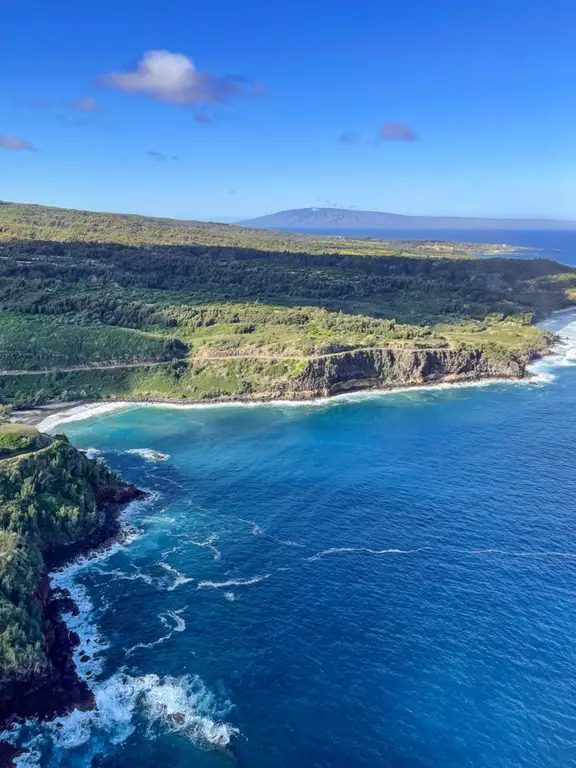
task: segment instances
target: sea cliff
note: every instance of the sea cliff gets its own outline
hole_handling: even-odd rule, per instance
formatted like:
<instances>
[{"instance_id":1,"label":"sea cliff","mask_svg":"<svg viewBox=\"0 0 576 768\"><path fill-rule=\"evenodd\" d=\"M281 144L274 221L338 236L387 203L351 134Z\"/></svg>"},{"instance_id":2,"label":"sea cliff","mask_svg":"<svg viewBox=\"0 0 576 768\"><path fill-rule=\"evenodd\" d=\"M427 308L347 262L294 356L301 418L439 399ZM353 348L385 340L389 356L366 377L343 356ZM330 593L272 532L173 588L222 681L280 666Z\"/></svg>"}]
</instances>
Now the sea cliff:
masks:
<instances>
[{"instance_id":1,"label":"sea cliff","mask_svg":"<svg viewBox=\"0 0 576 768\"><path fill-rule=\"evenodd\" d=\"M76 610L68 594L51 586L48 569L66 559L105 545L120 534L119 512L128 502L146 496L132 485L123 482L101 462L92 460L69 444L64 435L53 437L38 434L33 442L38 448L23 452L15 447L12 455L0 461L0 722L5 728L12 720L34 716L44 719L77 707L88 708L93 706L93 696L87 684L78 674L72 654L79 641L75 633L69 631L62 619L62 613ZM0 425L0 435L9 427L12 434L13 425ZM0 749L0 765L4 758Z\"/></svg>"},{"instance_id":2,"label":"sea cliff","mask_svg":"<svg viewBox=\"0 0 576 768\"><path fill-rule=\"evenodd\" d=\"M443 381L472 381L490 378L519 379L525 377L527 358L511 357L500 359L486 355L482 350L424 349L407 348L403 349L379 349L357 350L310 360L302 372L289 383L287 391L301 397L328 396L344 391L377 388L405 387Z\"/></svg>"},{"instance_id":3,"label":"sea cliff","mask_svg":"<svg viewBox=\"0 0 576 768\"><path fill-rule=\"evenodd\" d=\"M210 357L176 361L151 367L139 366L128 368L73 371L0 377L0 392L8 403L25 410L51 403L109 401L172 402L232 402L310 399L363 389L387 389L445 382L467 382L492 378L519 379L525 377L527 364L536 357L549 352L554 341L554 336L535 329L534 338L518 350L496 345L424 347L413 343L364 348L299 357L282 355ZM38 391L44 395L39 403L36 397Z\"/></svg>"}]
</instances>

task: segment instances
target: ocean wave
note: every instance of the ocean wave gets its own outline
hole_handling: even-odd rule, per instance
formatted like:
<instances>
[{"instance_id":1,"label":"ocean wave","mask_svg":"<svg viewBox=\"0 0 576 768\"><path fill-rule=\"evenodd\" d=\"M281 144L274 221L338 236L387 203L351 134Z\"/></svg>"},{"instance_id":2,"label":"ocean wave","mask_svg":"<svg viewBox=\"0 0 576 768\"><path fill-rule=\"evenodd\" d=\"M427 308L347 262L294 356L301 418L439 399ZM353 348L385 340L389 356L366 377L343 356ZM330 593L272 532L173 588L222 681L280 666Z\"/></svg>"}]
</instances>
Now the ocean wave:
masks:
<instances>
[{"instance_id":1,"label":"ocean wave","mask_svg":"<svg viewBox=\"0 0 576 768\"><path fill-rule=\"evenodd\" d=\"M187 540L191 545L199 547L208 549L212 554L215 561L219 561L221 558L221 553L213 544L213 542L218 540L219 536L216 534L211 534L206 541L198 541L190 539L186 536Z\"/></svg>"},{"instance_id":2,"label":"ocean wave","mask_svg":"<svg viewBox=\"0 0 576 768\"><path fill-rule=\"evenodd\" d=\"M164 585L159 581L143 571L139 567L134 564L131 564L132 569L134 569L134 573L119 569L97 569L97 572L105 576L107 581L120 581L124 580L129 581L142 581L148 585L157 587L159 589L164 589Z\"/></svg>"},{"instance_id":3,"label":"ocean wave","mask_svg":"<svg viewBox=\"0 0 576 768\"><path fill-rule=\"evenodd\" d=\"M113 403L94 403L81 405L77 406L57 412L46 417L37 424L37 428L41 431L48 432L52 430L57 426L61 424L85 419L109 413L115 411L133 407L135 404L115 402Z\"/></svg>"},{"instance_id":4,"label":"ocean wave","mask_svg":"<svg viewBox=\"0 0 576 768\"><path fill-rule=\"evenodd\" d=\"M184 735L200 747L215 747L224 748L228 747L233 737L239 735L239 729L221 720L225 713L218 711L212 694L198 677L185 676L181 678L166 677L163 680L156 675L149 675L137 679L139 688L142 693L143 703L151 725L161 725L164 729ZM226 711L231 708L228 701L225 706Z\"/></svg>"},{"instance_id":5,"label":"ocean wave","mask_svg":"<svg viewBox=\"0 0 576 768\"><path fill-rule=\"evenodd\" d=\"M119 747L136 731L135 715L144 717L148 737L153 738L160 732L177 733L193 742L197 747L226 749L240 730L223 719L231 709L229 701L219 708L214 697L199 677L187 675L177 678L152 674L136 677L123 672L119 672L94 687L96 709L88 711L76 711L45 724L32 723L20 727L7 736L11 743L19 745L18 736L34 727L40 731L26 740L27 753L17 758L18 768L46 765L44 755L50 754L50 765L60 764L68 750L75 750L74 765L88 768L105 744Z\"/></svg>"},{"instance_id":6,"label":"ocean wave","mask_svg":"<svg viewBox=\"0 0 576 768\"><path fill-rule=\"evenodd\" d=\"M189 403L128 401L109 403L97 403L76 407L48 416L37 425L41 431L51 431L59 424L86 419L116 411L137 408L146 408L192 410L232 408L324 408L365 399L378 399L384 396L401 395L425 391L432 392L468 388L487 387L495 385L516 385L524 383L526 380L495 378L468 381L446 382L400 386L392 388L377 388L343 393L303 400L294 399L286 400L276 399L268 401L240 401Z\"/></svg>"},{"instance_id":7,"label":"ocean wave","mask_svg":"<svg viewBox=\"0 0 576 768\"><path fill-rule=\"evenodd\" d=\"M256 536L261 536L264 532L262 528L253 520L241 518L237 517L236 519L240 522L244 523L252 527L252 534Z\"/></svg>"},{"instance_id":8,"label":"ocean wave","mask_svg":"<svg viewBox=\"0 0 576 768\"><path fill-rule=\"evenodd\" d=\"M496 555L506 557L519 558L523 557L530 558L545 558L549 557L558 558L576 559L576 552L569 552L550 550L534 550L518 551L487 547L468 549L452 547L426 546L427 545L411 549L400 549L396 548L380 549L375 549L367 547L335 547L323 550L307 558L306 561L313 562L333 554L346 553L365 553L373 555L392 555L396 554L409 555L425 552L434 553L441 555L464 555L468 556L483 555Z\"/></svg>"},{"instance_id":9,"label":"ocean wave","mask_svg":"<svg viewBox=\"0 0 576 768\"><path fill-rule=\"evenodd\" d=\"M263 536L282 545L291 547L304 548L306 545L290 540L285 540L268 533L258 524L254 520L237 517L236 520L252 527L252 535L257 536Z\"/></svg>"},{"instance_id":10,"label":"ocean wave","mask_svg":"<svg viewBox=\"0 0 576 768\"><path fill-rule=\"evenodd\" d=\"M166 586L167 591L173 591L182 585L195 581L195 578L186 577L176 569L165 562L160 562L159 566L175 575L174 581L167 588Z\"/></svg>"},{"instance_id":11,"label":"ocean wave","mask_svg":"<svg viewBox=\"0 0 576 768\"><path fill-rule=\"evenodd\" d=\"M267 579L270 578L271 574L266 574L254 577L247 579L228 580L221 582L210 581L208 580L199 582L196 589L209 588L216 588L214 589L224 588L232 586L246 586L258 583Z\"/></svg>"},{"instance_id":12,"label":"ocean wave","mask_svg":"<svg viewBox=\"0 0 576 768\"><path fill-rule=\"evenodd\" d=\"M169 611L158 616L163 626L169 630L168 633L151 642L145 643L140 642L135 645L126 651L126 655L129 656L137 650L143 648L151 648L162 644L170 639L175 632L183 632L186 628L186 622L181 618L181 614L187 609L183 608L175 611Z\"/></svg>"},{"instance_id":13,"label":"ocean wave","mask_svg":"<svg viewBox=\"0 0 576 768\"><path fill-rule=\"evenodd\" d=\"M126 451L127 454L137 455L143 458L147 461L154 462L166 461L170 459L170 455L163 453L157 451L149 448L134 448Z\"/></svg>"},{"instance_id":14,"label":"ocean wave","mask_svg":"<svg viewBox=\"0 0 576 768\"><path fill-rule=\"evenodd\" d=\"M103 455L101 450L94 448L90 448L84 449L80 448L79 450L85 454L87 458L92 459L100 459Z\"/></svg>"},{"instance_id":15,"label":"ocean wave","mask_svg":"<svg viewBox=\"0 0 576 768\"><path fill-rule=\"evenodd\" d=\"M552 381L556 378L553 372L560 368L576 366L576 322L571 322L555 332L561 339L559 343L554 345L549 355L546 355L528 366L528 370L533 376L532 381L539 383L548 383Z\"/></svg>"},{"instance_id":16,"label":"ocean wave","mask_svg":"<svg viewBox=\"0 0 576 768\"><path fill-rule=\"evenodd\" d=\"M335 547L321 551L305 559L308 561L313 562L333 554L342 553L359 553L364 552L375 555L396 554L412 554L428 548L424 547L410 550L405 550L393 548L379 550L366 547Z\"/></svg>"}]
</instances>

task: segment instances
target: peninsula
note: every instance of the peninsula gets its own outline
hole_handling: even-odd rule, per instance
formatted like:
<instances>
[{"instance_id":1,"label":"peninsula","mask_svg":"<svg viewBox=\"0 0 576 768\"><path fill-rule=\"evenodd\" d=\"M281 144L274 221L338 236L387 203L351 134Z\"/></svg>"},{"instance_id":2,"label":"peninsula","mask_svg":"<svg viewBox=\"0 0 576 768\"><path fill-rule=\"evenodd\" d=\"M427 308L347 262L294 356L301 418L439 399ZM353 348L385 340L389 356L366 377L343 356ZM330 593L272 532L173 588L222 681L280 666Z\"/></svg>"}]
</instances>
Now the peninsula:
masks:
<instances>
[{"instance_id":1,"label":"peninsula","mask_svg":"<svg viewBox=\"0 0 576 768\"><path fill-rule=\"evenodd\" d=\"M534 321L552 311L570 306L576 296L576 269L543 259L527 260L474 256L475 246L459 243L381 240L294 234L218 224L68 210L0 202L0 401L17 409L67 401L111 399L200 401L298 399L329 395L348 390L499 377L524 377L527 362L549 349L551 336L537 327ZM507 246L486 247L499 256L506 252Z\"/></svg>"},{"instance_id":2,"label":"peninsula","mask_svg":"<svg viewBox=\"0 0 576 768\"><path fill-rule=\"evenodd\" d=\"M78 611L66 592L51 587L48 569L56 564L99 547L120 535L119 511L130 501L145 498L144 494L132 485L123 482L102 463L88 458L68 443L64 435L48 436L29 426L0 422L0 722L3 728L14 719L31 717L50 718L76 707L89 708L94 705L93 695L86 681L79 674L72 655L80 639L64 625L61 613ZM0 744L0 765L8 764L10 745ZM88 661L89 649L84 650Z\"/></svg>"}]
</instances>

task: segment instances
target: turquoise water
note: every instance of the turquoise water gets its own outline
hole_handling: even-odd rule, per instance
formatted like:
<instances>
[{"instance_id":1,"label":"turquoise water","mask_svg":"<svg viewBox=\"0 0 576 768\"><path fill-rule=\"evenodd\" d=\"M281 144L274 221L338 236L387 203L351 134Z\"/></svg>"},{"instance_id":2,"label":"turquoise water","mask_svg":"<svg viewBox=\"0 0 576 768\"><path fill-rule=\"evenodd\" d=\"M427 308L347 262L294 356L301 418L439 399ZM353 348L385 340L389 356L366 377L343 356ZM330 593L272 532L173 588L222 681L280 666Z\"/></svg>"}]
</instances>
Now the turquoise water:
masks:
<instances>
[{"instance_id":1,"label":"turquoise water","mask_svg":"<svg viewBox=\"0 0 576 768\"><path fill-rule=\"evenodd\" d=\"M573 337L556 358L538 364L536 383L414 391L300 406L178 408L132 408L58 426L77 446L97 452L127 479L153 492L151 501L131 506L126 521L137 530L125 547L56 575L56 581L71 588L83 610L71 623L79 629L89 661L79 665L93 683L99 707L96 713L76 713L49 726L29 726L19 734L32 748L21 765L64 766L247 766L254 768L317 766L487 768L576 766L576 366L576 322L562 332ZM557 330L575 319L565 314L550 323ZM170 456L164 462L142 450L151 449Z\"/></svg>"}]
</instances>

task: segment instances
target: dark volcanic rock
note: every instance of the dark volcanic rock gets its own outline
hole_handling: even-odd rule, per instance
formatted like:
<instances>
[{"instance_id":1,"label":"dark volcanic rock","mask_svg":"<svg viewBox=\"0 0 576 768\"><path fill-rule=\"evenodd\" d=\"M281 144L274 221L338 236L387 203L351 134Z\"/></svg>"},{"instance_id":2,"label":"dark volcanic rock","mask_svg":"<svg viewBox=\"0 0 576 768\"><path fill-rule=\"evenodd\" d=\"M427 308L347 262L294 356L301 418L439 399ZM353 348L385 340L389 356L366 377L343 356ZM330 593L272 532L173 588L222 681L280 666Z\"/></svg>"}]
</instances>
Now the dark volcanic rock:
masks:
<instances>
[{"instance_id":1,"label":"dark volcanic rock","mask_svg":"<svg viewBox=\"0 0 576 768\"><path fill-rule=\"evenodd\" d=\"M60 591L53 594L49 586L49 579L45 576L36 592L44 610L45 629L44 634L44 648L49 664L47 670L30 674L24 679L19 679L7 682L0 688L0 720L3 726L13 719L23 719L35 716L42 720L51 719L57 715L65 714L75 707L86 709L94 707L94 695L85 681L78 677L73 657L73 651L79 645L80 639L76 633L69 631L61 617L60 610L62 597Z\"/></svg>"},{"instance_id":2,"label":"dark volcanic rock","mask_svg":"<svg viewBox=\"0 0 576 768\"><path fill-rule=\"evenodd\" d=\"M496 360L485 357L479 350L456 350L449 348L421 349L403 348L364 349L309 360L302 372L289 383L288 392L310 396L329 395L348 390L371 388L388 388L437 382L441 380L469 381L488 378L522 378L525 374L525 362L518 360Z\"/></svg>"},{"instance_id":3,"label":"dark volcanic rock","mask_svg":"<svg viewBox=\"0 0 576 768\"><path fill-rule=\"evenodd\" d=\"M47 661L44 667L17 678L5 681L0 686L0 727L4 728L12 721L35 717L45 721L67 713L75 708L86 710L95 707L94 695L85 680L79 677L73 657L74 650L81 644L77 633L68 629L62 618L63 613L78 614L78 608L67 590L51 588L49 577L46 573L37 587L35 598L42 611L44 623L44 651ZM121 531L119 516L123 508L133 500L145 499L148 495L131 484L127 484L115 479L113 483L94 494L98 510L98 525L80 540L63 546L48 546L43 553L47 570L78 556L109 545L119 538ZM0 742L0 765L10 765L15 753L9 744ZM4 754L8 762L1 763ZM82 659L90 658L85 654Z\"/></svg>"}]
</instances>

